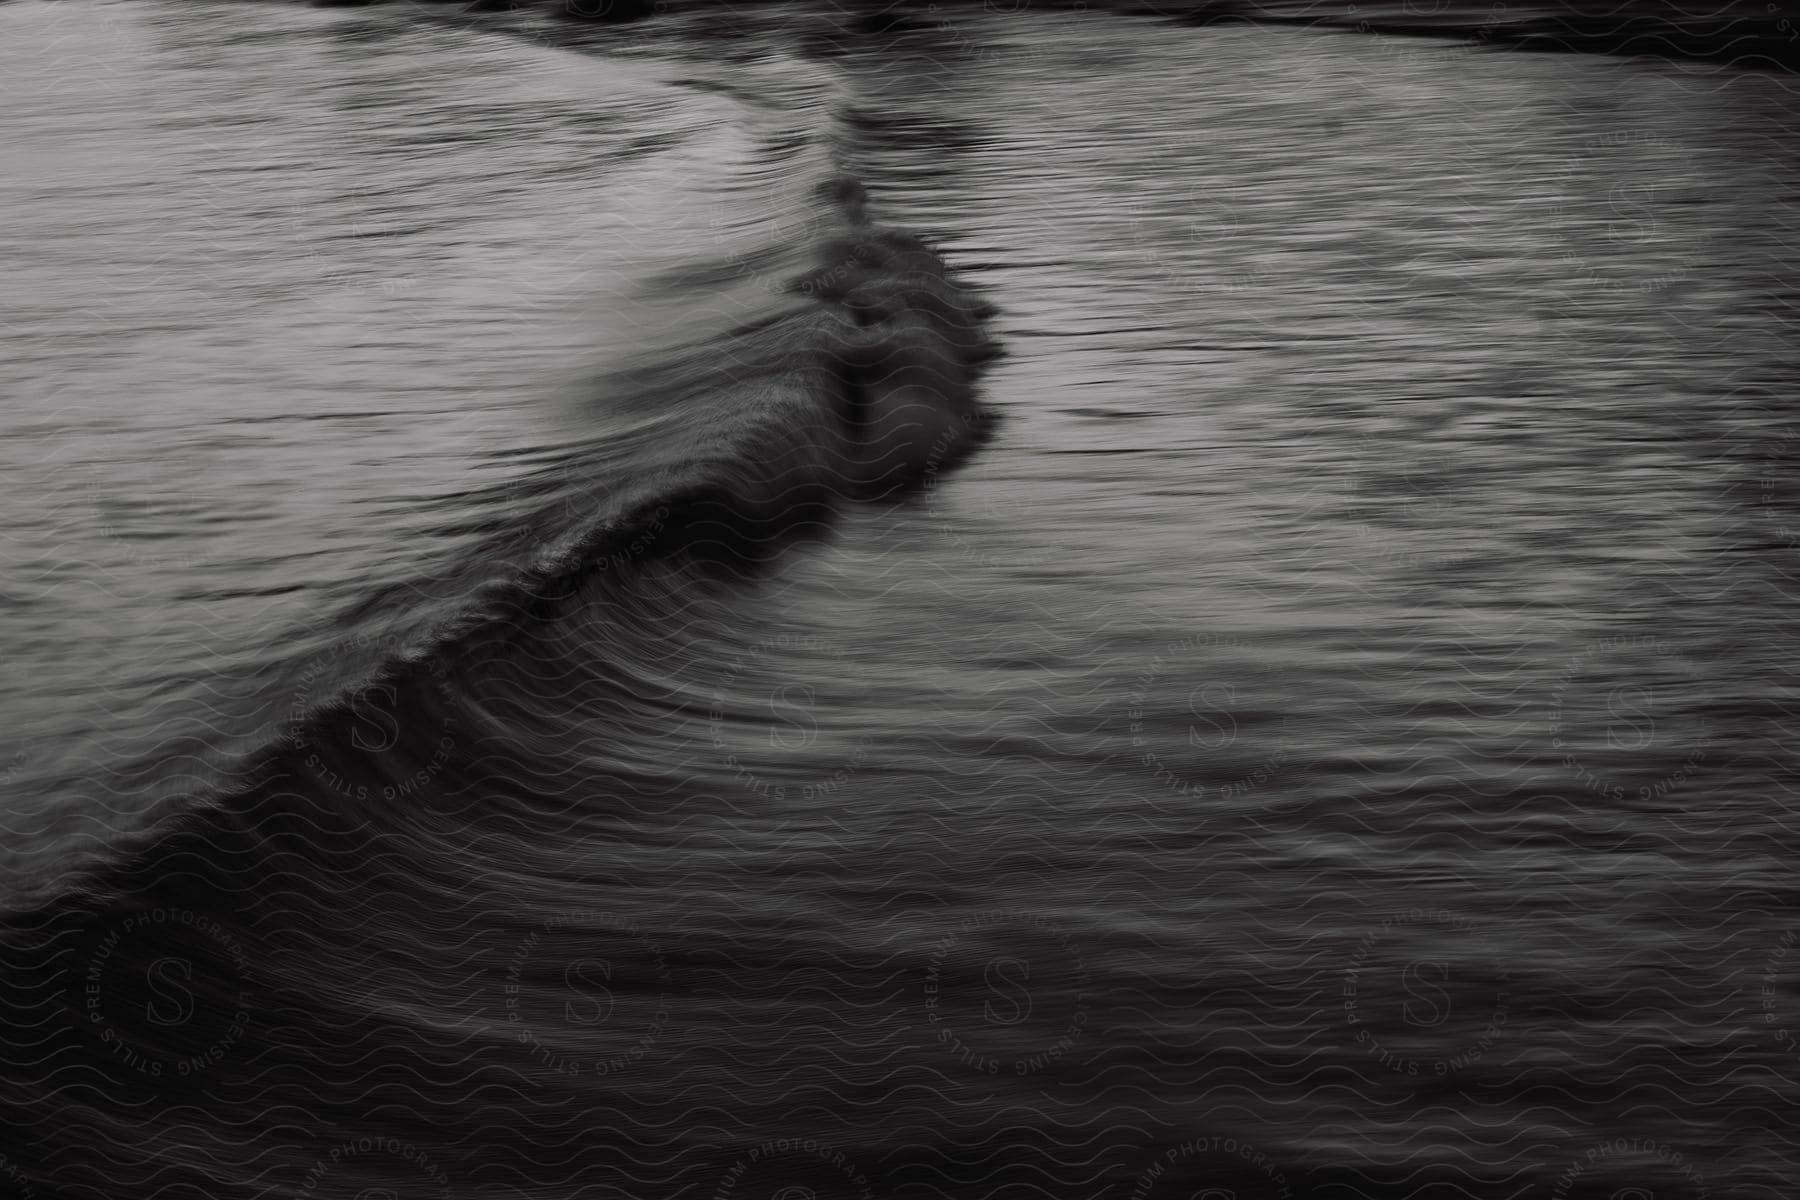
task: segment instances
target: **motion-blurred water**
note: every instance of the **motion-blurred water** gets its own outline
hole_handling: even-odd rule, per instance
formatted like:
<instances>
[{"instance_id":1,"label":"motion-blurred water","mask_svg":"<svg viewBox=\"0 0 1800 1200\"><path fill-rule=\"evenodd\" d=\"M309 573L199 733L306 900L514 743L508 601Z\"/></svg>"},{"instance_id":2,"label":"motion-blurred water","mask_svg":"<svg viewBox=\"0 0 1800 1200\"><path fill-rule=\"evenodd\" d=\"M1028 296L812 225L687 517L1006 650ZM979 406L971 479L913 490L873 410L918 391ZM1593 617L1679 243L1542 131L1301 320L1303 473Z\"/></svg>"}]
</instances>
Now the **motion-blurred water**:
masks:
<instances>
[{"instance_id":1,"label":"motion-blurred water","mask_svg":"<svg viewBox=\"0 0 1800 1200\"><path fill-rule=\"evenodd\" d=\"M38 1194L145 1194L158 1181L220 1195L352 1195L382 1185L463 1195L1102 1196L1785 1196L1796 1174L1793 667L1800 472L1791 402L1800 108L1787 77L1654 62L1461 51L1442 41L946 8L909 32L836 38L818 13L737 14L734 35L654 25L592 35L595 53L422 19L416 10L60 2L0 6L5 176L4 640L18 680L2 701L15 959L29 963L37 1035L7 1053ZM995 298L1008 357L986 380L1006 424L984 453L907 503L844 509L831 538L727 587L646 573L534 624L481 598L657 487L707 424L645 382L734 324L776 311L818 228L809 189L834 166L864 179L879 220L922 233ZM157 965L221 963L244 1018L186 1030L163 1096L142 1030L106 1039L84 1023L116 1003L161 1029ZM354 692L336 758L294 723L386 661L408 680ZM169 929L191 915L185 949L109 958L105 930ZM66 945L58 886L75 855L103 874ZM294 776L240 784L258 748L297 736ZM138 832L200 795L222 806L199 830Z\"/></svg>"}]
</instances>

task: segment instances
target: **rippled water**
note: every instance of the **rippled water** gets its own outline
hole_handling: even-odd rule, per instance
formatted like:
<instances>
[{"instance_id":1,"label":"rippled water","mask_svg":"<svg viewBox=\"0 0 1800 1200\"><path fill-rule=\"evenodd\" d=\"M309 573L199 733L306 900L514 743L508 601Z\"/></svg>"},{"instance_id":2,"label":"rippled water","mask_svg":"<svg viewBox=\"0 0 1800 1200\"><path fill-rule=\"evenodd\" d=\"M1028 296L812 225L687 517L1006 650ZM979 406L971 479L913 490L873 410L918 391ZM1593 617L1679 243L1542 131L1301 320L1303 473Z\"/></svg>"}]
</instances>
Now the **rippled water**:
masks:
<instances>
[{"instance_id":1,"label":"rippled water","mask_svg":"<svg viewBox=\"0 0 1800 1200\"><path fill-rule=\"evenodd\" d=\"M584 379L624 352L670 337L670 326L727 320L746 288L678 291L640 297L649 279L687 262L695 246L745 256L777 235L764 210L785 185L746 168L781 122L661 71L381 16L269 8L248 29L241 6L25 5L0 14L15 29L3 85L16 169L5 177L8 347L0 379L15 401L4 416L8 648L32 688L12 692L0 744L15 779L64 790L92 766L167 748L171 722L209 726L220 712L216 688L254 694L265 686L269 659L321 652L320 625L379 586L458 570L445 564L499 520L489 489L513 483L603 427Z\"/></svg>"},{"instance_id":2,"label":"rippled water","mask_svg":"<svg viewBox=\"0 0 1800 1200\"><path fill-rule=\"evenodd\" d=\"M355 803L409 778L399 804L342 811L381 831L372 855L317 816L269 833L268 805L129 876L209 880L142 888L206 914L246 903L248 1033L220 1034L214 1089L131 1125L116 1156L203 1161L219 1194L358 1194L414 1167L309 1180L308 1165L346 1138L396 1136L427 1145L449 1195L596 1194L1171 1195L1783 1196L1794 1177L1793 624L1800 476L1790 413L1800 110L1787 77L1640 61L1461 51L1429 40L946 8L930 27L828 47L816 19L773 9L725 44L640 25L622 55L589 54L389 11L62 3L7 6L5 253L5 642L21 681L4 700L14 853L31 878L216 780L326 685L441 634L487 583L555 550L671 469L686 408L643 399L650 364L771 305L816 229L802 196L831 158L866 181L878 219L924 234L1000 304L995 442L909 503L846 507L831 537L720 593L671 581L484 636L421 675L443 702L393 710L453 753L365 777L327 755L304 786ZM45 1190L108 1102L81 1093L77 1133L33 1135ZM750 1152L778 1137L823 1139L833 1150Z\"/></svg>"}]
</instances>

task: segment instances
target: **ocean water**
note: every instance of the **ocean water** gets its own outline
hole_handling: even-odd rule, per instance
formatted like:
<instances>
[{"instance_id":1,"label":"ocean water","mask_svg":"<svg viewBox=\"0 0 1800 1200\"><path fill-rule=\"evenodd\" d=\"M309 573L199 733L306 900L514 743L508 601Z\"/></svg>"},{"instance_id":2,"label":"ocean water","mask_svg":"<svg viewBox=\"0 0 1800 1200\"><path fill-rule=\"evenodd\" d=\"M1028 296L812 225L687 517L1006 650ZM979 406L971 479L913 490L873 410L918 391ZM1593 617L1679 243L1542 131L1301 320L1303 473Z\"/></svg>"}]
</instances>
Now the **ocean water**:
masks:
<instances>
[{"instance_id":1,"label":"ocean water","mask_svg":"<svg viewBox=\"0 0 1800 1200\"><path fill-rule=\"evenodd\" d=\"M1715 66L1462 50L1436 40L947 7L879 36L788 6L576 34L514 16L469 23L431 10L67 1L0 6L4 506L1 742L6 1186L51 1197L1206 1197L1786 1197L1794 1186L1800 1011L1793 736L1800 465L1792 408L1800 108L1789 78ZM919 235L998 310L980 387L992 434L965 462L930 453L917 491L870 501L833 492L839 381L820 365L840 263L793 287L847 221L817 190L844 173L862 181L877 225ZM873 378L904 381L933 310L887 308Z\"/></svg>"}]
</instances>

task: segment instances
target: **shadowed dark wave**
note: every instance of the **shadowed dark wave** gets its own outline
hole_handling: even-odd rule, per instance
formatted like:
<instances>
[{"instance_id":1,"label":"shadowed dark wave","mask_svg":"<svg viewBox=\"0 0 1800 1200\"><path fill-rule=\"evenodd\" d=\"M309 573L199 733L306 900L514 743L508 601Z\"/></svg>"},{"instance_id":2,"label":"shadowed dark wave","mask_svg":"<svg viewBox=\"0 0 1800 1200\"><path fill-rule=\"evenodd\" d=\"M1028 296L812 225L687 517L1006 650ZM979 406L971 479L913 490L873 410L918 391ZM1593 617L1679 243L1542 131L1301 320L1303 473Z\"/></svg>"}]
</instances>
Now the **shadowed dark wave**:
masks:
<instances>
[{"instance_id":1,"label":"shadowed dark wave","mask_svg":"<svg viewBox=\"0 0 1800 1200\"><path fill-rule=\"evenodd\" d=\"M672 1114L691 1112L728 1045L684 1045L676 997L693 1000L725 962L663 944L668 921L609 884L621 832L652 861L696 813L758 791L719 749L746 724L758 649L740 634L756 580L794 543L826 535L842 503L904 497L969 455L991 427L975 384L997 350L984 325L992 311L918 238L867 224L860 184L839 178L822 189L838 225L781 300L725 335L630 367L630 383L678 418L638 433L632 478L608 480L604 512L474 596L422 646L398 633L333 692L314 685L298 718L271 732L226 794L184 806L68 880L45 881L0 923L0 967L6 972L3 1119L18 1135L3 1167L26 1195L338 1195L585 1194L583 1180L614 1179L638 1195L662 1194L698 1166L676 1148L715 1141ZM748 661L727 676L742 688L683 689L684 665ZM618 1086L635 1073L646 1093L625 1103ZM828 1177L845 1169L827 1153L813 1164ZM744 1080L721 1060L717 1079ZM369 613L342 614L348 631Z\"/></svg>"}]
</instances>

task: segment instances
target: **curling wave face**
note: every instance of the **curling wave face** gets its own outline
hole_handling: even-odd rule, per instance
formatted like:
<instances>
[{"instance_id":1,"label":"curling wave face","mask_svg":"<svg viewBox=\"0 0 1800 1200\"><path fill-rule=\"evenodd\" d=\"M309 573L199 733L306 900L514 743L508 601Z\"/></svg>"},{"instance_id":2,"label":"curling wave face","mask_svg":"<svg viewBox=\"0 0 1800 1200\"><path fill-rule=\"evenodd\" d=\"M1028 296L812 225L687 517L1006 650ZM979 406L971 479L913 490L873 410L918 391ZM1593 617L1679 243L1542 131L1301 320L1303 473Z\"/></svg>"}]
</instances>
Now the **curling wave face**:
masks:
<instances>
[{"instance_id":1,"label":"curling wave face","mask_svg":"<svg viewBox=\"0 0 1800 1200\"><path fill-rule=\"evenodd\" d=\"M752 707L772 672L826 653L806 638L762 645L744 640L738 596L790 542L824 533L838 504L914 491L970 452L986 427L974 381L996 349L983 330L986 310L918 240L859 225L832 239L796 288L809 302L722 338L714 368L685 357L648 385L671 390L702 431L641 483L639 499L485 595L482 610L420 652L389 645L348 691L303 678L294 719L238 776L241 786L111 846L98 863L10 912L0 930L10 1028L35 1032L4 1047L8 1124L26 1135L19 1177L83 1192L143 1196L171 1187L250 1196L275 1177L288 1195L352 1195L382 1179L443 1195L468 1194L445 1171L471 1169L442 1135L455 1127L497 1149L490 1169L542 1180L546 1160L576 1153L583 1171L636 1178L643 1169L642 1128L684 1115L711 1088L720 1107L748 1099L727 1047L681 1026L679 991L725 965L707 953L680 961L658 941L663 918L623 893L592 893L621 830L674 851L680 826L735 792L787 799L724 752L712 767L679 754L681 744L723 750L763 719ZM574 1096L608 1094L633 1075L644 1090L628 1110L566 1126ZM175 1132L195 1121L237 1134L199 1148ZM297 1140L268 1132L277 1111L310 1126ZM473 940L488 944L472 975L457 967ZM828 1156L782 1179L844 1169ZM634 874L663 853L633 854ZM692 846L661 865L674 876Z\"/></svg>"},{"instance_id":2,"label":"curling wave face","mask_svg":"<svg viewBox=\"0 0 1800 1200\"><path fill-rule=\"evenodd\" d=\"M701 512L729 513L716 531L763 548L827 521L829 504L916 492L976 447L989 428L974 383L995 352L984 323L991 314L919 240L871 224L860 183L834 174L834 77L797 60L750 87L735 73L614 62L602 86L614 115L597 133L587 114L599 77L591 61L468 35L410 32L428 48L407 58L408 105L373 117L324 105L309 71L351 96L379 86L386 59L365 60L360 44L395 34L405 17L274 10L270 37L245 45L223 22L151 8L118 30L156 38L161 57L132 59L129 37L95 38L95 58L115 79L108 106L86 116L39 80L19 75L15 104L40 168L22 177L20 202L57 258L106 257L140 223L160 273L141 297L108 279L118 353L74 338L86 304L18 247L44 311L24 328L54 353L10 381L44 401L13 416L20 590L0 624L41 702L15 706L0 735L0 768L9 796L6 891L22 891L207 796L227 793L282 732L497 613L540 581L670 552ZM217 45L248 73L269 72L270 101L292 116L259 151L277 165L209 199L208 211L245 212L241 227L215 221L192 251L168 233L196 219L188 208L87 212L87 159L69 154L67 124L92 120L147 148L145 193L180 195L181 169L201 151L180 115L156 116L167 72L183 81L189 44ZM283 203L315 175L306 141L317 127L374 159L354 171L397 170L403 203L359 187ZM444 259L443 271L377 287L363 278L389 232L428 233L444 230L410 265ZM528 187L561 237L488 227L469 196ZM532 123L540 137L588 138L601 168L546 165L504 139L507 120ZM436 125L467 155L410 177L393 129ZM504 98L522 70L563 84L469 120L455 107L458 88L484 83ZM247 343L273 368L248 393L221 351ZM461 350L421 364L436 312ZM312 279L275 254L287 236L302 237ZM557 354L594 365L572 381L540 368ZM318 370L346 379L345 396L318 394ZM80 14L35 31L55 44Z\"/></svg>"},{"instance_id":3,"label":"curling wave face","mask_svg":"<svg viewBox=\"0 0 1800 1200\"><path fill-rule=\"evenodd\" d=\"M842 505L916 493L967 457L990 431L977 380L998 351L986 324L993 313L921 239L870 222L861 184L839 175L816 186L812 212L736 257L784 280L733 303L729 286L707 295L700 322L661 330L650 349L616 355L600 381L613 403L596 433L464 506L455 553L396 571L238 689L215 688L216 728L122 765L91 765L109 795L82 830L12 873L0 945L8 1029L29 1032L0 1046L6 1125L22 1134L2 1168L36 1194L136 1196L195 1189L210 1195L358 1195L379 1184L451 1196L484 1186L453 1147L470 1136L511 1145L480 1170L543 1180L546 1162L575 1151L585 1172L642 1176L642 1132L623 1127L691 1111L696 1078L720 1106L745 1100L726 1047L671 1012L710 958L679 960L659 942L664 920L623 893L581 895L619 831L672 846L682 823L738 794L786 798L788 786L747 774L730 748L760 729L770 675L810 659L842 668L842 657L803 637L774 646L746 636L742 593L792 542L824 536ZM565 1129L571 1099L635 1075L648 1090L628 1109ZM487 944L472 975L453 969L473 940ZM706 288L709 266L678 265L689 291ZM178 1131L198 1124L226 1133L202 1147ZM467 1111L470 1085L500 1107ZM272 1130L291 1117L308 1128L296 1138ZM661 1070L679 1057L699 1076ZM624 937L630 960L602 947Z\"/></svg>"}]
</instances>

